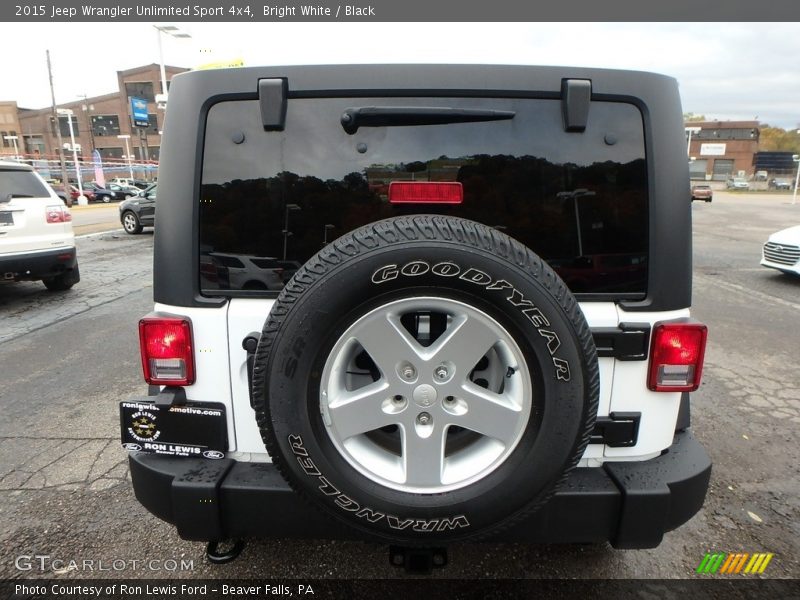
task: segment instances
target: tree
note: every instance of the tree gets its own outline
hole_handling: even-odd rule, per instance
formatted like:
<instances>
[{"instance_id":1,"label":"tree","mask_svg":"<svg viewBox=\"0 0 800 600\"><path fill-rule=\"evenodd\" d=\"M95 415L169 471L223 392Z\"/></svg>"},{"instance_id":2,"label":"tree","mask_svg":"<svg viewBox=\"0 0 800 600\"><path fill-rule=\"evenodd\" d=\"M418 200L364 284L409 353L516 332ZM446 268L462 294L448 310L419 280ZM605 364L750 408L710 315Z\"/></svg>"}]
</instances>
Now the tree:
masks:
<instances>
[{"instance_id":1,"label":"tree","mask_svg":"<svg viewBox=\"0 0 800 600\"><path fill-rule=\"evenodd\" d=\"M776 151L791 152L795 154L800 154L800 135L797 128L786 130L765 124L760 127L759 148L760 151Z\"/></svg>"},{"instance_id":2,"label":"tree","mask_svg":"<svg viewBox=\"0 0 800 600\"><path fill-rule=\"evenodd\" d=\"M688 112L683 114L684 122L703 122L707 120L705 115L699 115L692 112Z\"/></svg>"}]
</instances>

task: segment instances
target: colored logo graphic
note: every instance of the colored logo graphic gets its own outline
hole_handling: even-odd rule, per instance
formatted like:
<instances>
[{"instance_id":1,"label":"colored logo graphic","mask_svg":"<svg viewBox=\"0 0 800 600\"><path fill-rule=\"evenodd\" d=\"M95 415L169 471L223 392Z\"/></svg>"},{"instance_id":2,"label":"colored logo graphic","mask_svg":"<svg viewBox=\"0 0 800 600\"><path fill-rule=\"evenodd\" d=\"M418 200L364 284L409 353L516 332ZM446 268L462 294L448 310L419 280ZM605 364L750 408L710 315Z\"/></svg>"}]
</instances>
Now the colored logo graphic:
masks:
<instances>
[{"instance_id":1,"label":"colored logo graphic","mask_svg":"<svg viewBox=\"0 0 800 600\"><path fill-rule=\"evenodd\" d=\"M720 553L706 553L696 570L700 574L760 574L764 572L774 555L773 553Z\"/></svg>"}]
</instances>

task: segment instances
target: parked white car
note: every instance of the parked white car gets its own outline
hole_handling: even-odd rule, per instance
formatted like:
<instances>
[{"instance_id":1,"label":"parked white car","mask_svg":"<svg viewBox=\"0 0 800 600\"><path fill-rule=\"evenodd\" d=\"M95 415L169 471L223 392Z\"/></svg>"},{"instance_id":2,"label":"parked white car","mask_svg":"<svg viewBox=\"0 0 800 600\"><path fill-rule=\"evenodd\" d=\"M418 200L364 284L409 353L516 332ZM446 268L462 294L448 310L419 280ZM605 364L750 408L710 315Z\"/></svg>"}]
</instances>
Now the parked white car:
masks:
<instances>
[{"instance_id":1,"label":"parked white car","mask_svg":"<svg viewBox=\"0 0 800 600\"><path fill-rule=\"evenodd\" d=\"M726 181L726 185L727 189L742 190L749 190L749 182L744 178L735 177Z\"/></svg>"},{"instance_id":2,"label":"parked white car","mask_svg":"<svg viewBox=\"0 0 800 600\"><path fill-rule=\"evenodd\" d=\"M72 215L61 199L31 167L13 162L0 162L0 278L4 281L39 280L51 291L65 291L80 280L72 222Z\"/></svg>"},{"instance_id":3,"label":"parked white car","mask_svg":"<svg viewBox=\"0 0 800 600\"><path fill-rule=\"evenodd\" d=\"M760 264L766 267L777 269L788 274L800 275L800 226L795 226L777 232L771 235L762 248L762 258Z\"/></svg>"}]
</instances>

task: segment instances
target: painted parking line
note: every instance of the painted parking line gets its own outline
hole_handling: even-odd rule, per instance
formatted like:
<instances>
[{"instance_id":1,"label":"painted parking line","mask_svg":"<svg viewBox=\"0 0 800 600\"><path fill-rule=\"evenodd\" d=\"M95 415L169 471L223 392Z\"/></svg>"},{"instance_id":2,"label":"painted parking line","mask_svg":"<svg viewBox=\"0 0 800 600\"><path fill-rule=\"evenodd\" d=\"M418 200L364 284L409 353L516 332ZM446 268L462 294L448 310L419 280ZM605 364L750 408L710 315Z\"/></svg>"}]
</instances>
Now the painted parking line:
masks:
<instances>
[{"instance_id":1,"label":"painted parking line","mask_svg":"<svg viewBox=\"0 0 800 600\"><path fill-rule=\"evenodd\" d=\"M86 234L78 235L75 236L76 239L83 239L95 237L106 234L111 233L117 233L124 232L124 229L120 228L98 232Z\"/></svg>"}]
</instances>

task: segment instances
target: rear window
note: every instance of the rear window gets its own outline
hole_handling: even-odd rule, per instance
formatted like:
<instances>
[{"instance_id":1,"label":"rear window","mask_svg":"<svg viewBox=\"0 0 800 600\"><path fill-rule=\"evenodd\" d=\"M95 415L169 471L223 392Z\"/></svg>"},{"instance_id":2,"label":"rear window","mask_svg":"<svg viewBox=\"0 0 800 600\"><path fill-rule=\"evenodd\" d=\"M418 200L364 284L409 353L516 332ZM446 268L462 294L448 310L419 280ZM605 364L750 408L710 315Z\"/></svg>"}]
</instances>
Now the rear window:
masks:
<instances>
[{"instance_id":1,"label":"rear window","mask_svg":"<svg viewBox=\"0 0 800 600\"><path fill-rule=\"evenodd\" d=\"M14 197L24 197L47 198L51 196L44 183L37 178L34 173L28 170L10 170L0 169L0 200L5 200L10 194Z\"/></svg>"},{"instance_id":2,"label":"rear window","mask_svg":"<svg viewBox=\"0 0 800 600\"><path fill-rule=\"evenodd\" d=\"M537 252L560 274L575 293L612 295L616 298L641 298L646 292L648 245L648 196L642 117L635 105L593 101L585 133L564 133L560 100L520 98L349 98L290 98L284 131L263 131L259 101L227 101L213 105L207 115L200 199L201 290L207 295L229 295L244 289L275 293L302 264L333 239L367 223L400 214L449 214L471 219L505 232ZM366 107L383 107L411 111L416 108L443 108L467 111L503 111L514 118L439 124L396 124L361 127L349 135L340 121L344 112ZM464 188L462 204L390 204L387 189L392 181L459 181ZM231 274L231 256L240 256L244 267Z\"/></svg>"}]
</instances>

